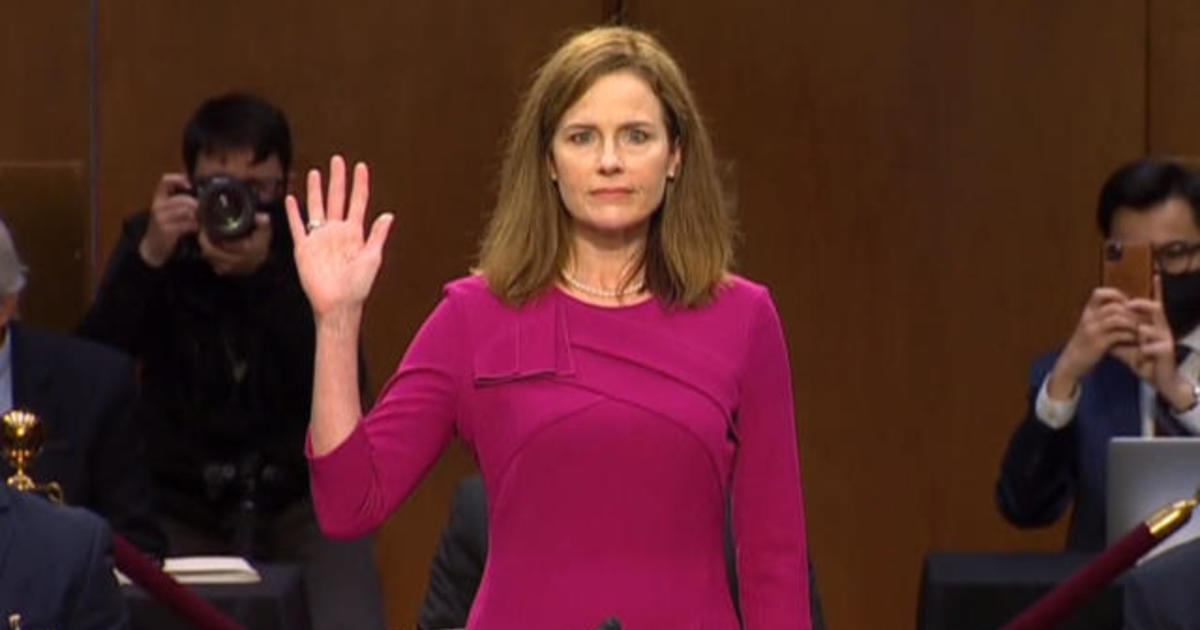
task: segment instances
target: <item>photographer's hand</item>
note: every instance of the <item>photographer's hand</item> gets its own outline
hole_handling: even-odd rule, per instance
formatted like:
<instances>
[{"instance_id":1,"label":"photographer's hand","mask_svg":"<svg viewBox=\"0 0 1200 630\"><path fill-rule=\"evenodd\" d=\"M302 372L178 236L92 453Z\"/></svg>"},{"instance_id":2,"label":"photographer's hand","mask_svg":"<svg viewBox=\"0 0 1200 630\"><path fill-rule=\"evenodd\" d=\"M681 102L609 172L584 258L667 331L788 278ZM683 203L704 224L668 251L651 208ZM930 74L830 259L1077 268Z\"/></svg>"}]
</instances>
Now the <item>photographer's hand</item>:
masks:
<instances>
[{"instance_id":1,"label":"photographer's hand","mask_svg":"<svg viewBox=\"0 0 1200 630\"><path fill-rule=\"evenodd\" d=\"M195 198L181 192L189 188L188 178L182 173L169 173L162 176L157 186L152 200L147 230L139 244L138 251L144 262L151 267L162 267L174 252L180 238L184 235L198 231L196 216L197 203Z\"/></svg>"},{"instance_id":2,"label":"photographer's hand","mask_svg":"<svg viewBox=\"0 0 1200 630\"><path fill-rule=\"evenodd\" d=\"M383 213L373 222L368 236L364 239L364 222L369 194L369 174L365 164L356 164L349 204L346 208L345 163L339 155L331 159L328 195L323 200L320 173L315 169L309 172L307 182L308 226L302 224L297 200L289 195L286 201L289 226L295 245L295 259L300 280L314 313L316 328L316 344L311 419L309 436L313 453L318 456L330 452L352 433L362 414L358 381L358 336L363 306L382 262L382 249L393 220L391 213Z\"/></svg>"},{"instance_id":3,"label":"photographer's hand","mask_svg":"<svg viewBox=\"0 0 1200 630\"><path fill-rule=\"evenodd\" d=\"M1128 308L1126 296L1116 289L1101 287L1094 290L1085 306L1075 331L1058 358L1047 380L1047 393L1052 399L1065 400L1070 398L1084 375L1110 350L1123 361L1127 355L1136 354L1137 332L1137 320Z\"/></svg>"},{"instance_id":4,"label":"photographer's hand","mask_svg":"<svg viewBox=\"0 0 1200 630\"><path fill-rule=\"evenodd\" d=\"M1163 310L1161 299L1161 279L1155 275L1154 282L1154 294L1151 299L1133 299L1129 304L1131 310L1141 317L1137 330L1139 359L1136 372L1141 379L1152 386L1175 410L1188 409L1196 403L1193 385L1181 372L1177 364L1174 338Z\"/></svg>"},{"instance_id":5,"label":"photographer's hand","mask_svg":"<svg viewBox=\"0 0 1200 630\"><path fill-rule=\"evenodd\" d=\"M217 275L248 275L258 270L268 257L272 233L272 227L269 214L259 212L255 214L255 229L244 237L228 241L213 242L204 230L200 231L198 239L202 255L209 263Z\"/></svg>"}]
</instances>

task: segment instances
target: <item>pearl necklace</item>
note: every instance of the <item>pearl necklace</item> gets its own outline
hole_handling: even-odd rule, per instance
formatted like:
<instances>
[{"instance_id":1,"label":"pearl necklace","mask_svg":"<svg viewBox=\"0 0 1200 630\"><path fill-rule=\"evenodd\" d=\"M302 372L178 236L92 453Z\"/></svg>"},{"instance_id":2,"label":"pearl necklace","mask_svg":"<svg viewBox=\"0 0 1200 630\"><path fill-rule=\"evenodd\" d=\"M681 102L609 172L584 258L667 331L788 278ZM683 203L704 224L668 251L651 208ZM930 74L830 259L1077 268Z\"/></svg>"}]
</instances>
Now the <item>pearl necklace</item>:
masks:
<instances>
[{"instance_id":1,"label":"pearl necklace","mask_svg":"<svg viewBox=\"0 0 1200 630\"><path fill-rule=\"evenodd\" d=\"M569 272L562 270L562 276L571 287L583 293L596 297L615 299L619 299L630 295L634 295L640 293L644 290L644 285L640 285L635 288L626 288L619 290L611 290L593 286L582 282L574 278Z\"/></svg>"}]
</instances>

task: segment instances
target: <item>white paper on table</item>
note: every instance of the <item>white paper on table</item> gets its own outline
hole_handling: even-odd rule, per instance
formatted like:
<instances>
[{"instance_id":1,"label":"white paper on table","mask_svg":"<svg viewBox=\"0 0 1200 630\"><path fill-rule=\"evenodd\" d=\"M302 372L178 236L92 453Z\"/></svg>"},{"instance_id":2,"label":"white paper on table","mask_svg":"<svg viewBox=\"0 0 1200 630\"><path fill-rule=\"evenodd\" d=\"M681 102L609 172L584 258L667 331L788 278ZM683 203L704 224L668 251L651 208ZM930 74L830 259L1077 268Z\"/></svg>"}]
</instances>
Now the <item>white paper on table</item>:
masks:
<instances>
[{"instance_id":1,"label":"white paper on table","mask_svg":"<svg viewBox=\"0 0 1200 630\"><path fill-rule=\"evenodd\" d=\"M261 582L261 576L244 558L237 556L184 556L164 559L163 571L183 584L248 584ZM113 569L120 584L130 584L131 580L120 571Z\"/></svg>"}]
</instances>

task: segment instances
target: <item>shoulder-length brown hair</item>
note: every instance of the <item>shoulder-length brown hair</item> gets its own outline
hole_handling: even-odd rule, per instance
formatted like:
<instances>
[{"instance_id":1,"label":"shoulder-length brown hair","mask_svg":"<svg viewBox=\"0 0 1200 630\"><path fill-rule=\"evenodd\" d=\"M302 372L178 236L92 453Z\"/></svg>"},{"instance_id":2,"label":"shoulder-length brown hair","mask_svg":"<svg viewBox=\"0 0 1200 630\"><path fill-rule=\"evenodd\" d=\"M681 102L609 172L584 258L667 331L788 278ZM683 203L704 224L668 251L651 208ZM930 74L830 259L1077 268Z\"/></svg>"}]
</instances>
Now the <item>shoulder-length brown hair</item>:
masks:
<instances>
[{"instance_id":1,"label":"shoulder-length brown hair","mask_svg":"<svg viewBox=\"0 0 1200 630\"><path fill-rule=\"evenodd\" d=\"M571 222L552 180L548 164L553 136L564 114L598 78L617 71L632 71L647 82L663 107L666 127L673 146L680 150L680 167L659 208L651 217L646 246L641 258L647 290L667 303L697 306L709 300L731 265L733 223L722 196L710 140L682 71L658 41L646 33L625 27L597 27L574 35L545 61L535 74L506 142L497 203L481 244L478 268L495 294L514 305L522 303L557 282L570 254Z\"/></svg>"}]
</instances>

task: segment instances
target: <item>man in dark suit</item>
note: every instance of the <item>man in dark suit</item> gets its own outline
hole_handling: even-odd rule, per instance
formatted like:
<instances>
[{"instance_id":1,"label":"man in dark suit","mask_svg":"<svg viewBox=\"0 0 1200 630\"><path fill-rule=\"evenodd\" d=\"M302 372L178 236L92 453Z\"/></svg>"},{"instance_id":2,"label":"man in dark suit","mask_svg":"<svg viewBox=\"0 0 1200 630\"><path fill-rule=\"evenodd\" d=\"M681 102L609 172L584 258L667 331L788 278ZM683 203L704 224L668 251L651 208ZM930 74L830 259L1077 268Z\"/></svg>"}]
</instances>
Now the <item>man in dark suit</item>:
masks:
<instances>
[{"instance_id":1,"label":"man in dark suit","mask_svg":"<svg viewBox=\"0 0 1200 630\"><path fill-rule=\"evenodd\" d=\"M998 507L1009 521L1023 528L1050 525L1074 504L1067 542L1068 550L1095 551L1105 547L1107 445L1114 436L1191 435L1200 433L1200 351L1200 305L1200 186L1196 174L1169 160L1142 159L1114 171L1102 188L1096 220L1104 238L1126 245L1150 243L1155 276L1162 294L1152 298L1130 297L1111 287L1096 288L1084 306L1077 328L1061 351L1039 358L1033 365L1026 416L1013 435L1004 458L996 492Z\"/></svg>"},{"instance_id":2,"label":"man in dark suit","mask_svg":"<svg viewBox=\"0 0 1200 630\"><path fill-rule=\"evenodd\" d=\"M154 517L142 436L134 425L135 384L133 363L128 357L96 343L28 329L14 322L25 272L6 226L0 221L0 412L15 407L31 411L42 420L47 440L30 473L39 482L56 481L63 489L66 503L89 508L109 520L111 527L148 554L161 558L166 549L166 540ZM0 462L0 471L5 479L12 471L7 462Z\"/></svg>"},{"instance_id":3,"label":"man in dark suit","mask_svg":"<svg viewBox=\"0 0 1200 630\"><path fill-rule=\"evenodd\" d=\"M488 534L486 496L481 476L473 475L462 480L457 487L451 505L449 522L442 534L431 568L428 588L418 616L418 630L439 630L464 627L472 603L481 581L487 554ZM810 558L809 570L810 602L814 630L824 630L824 625L817 592L816 580ZM731 593L736 609L738 601L738 589L732 540L726 536L726 561Z\"/></svg>"},{"instance_id":4,"label":"man in dark suit","mask_svg":"<svg viewBox=\"0 0 1200 630\"><path fill-rule=\"evenodd\" d=\"M123 630L129 627L128 614L113 573L110 552L111 539L108 528L101 519L82 509L55 505L38 496L21 493L0 482L0 621L7 628L30 630Z\"/></svg>"},{"instance_id":5,"label":"man in dark suit","mask_svg":"<svg viewBox=\"0 0 1200 630\"><path fill-rule=\"evenodd\" d=\"M462 480L457 486L451 503L449 520L442 534L431 567L427 591L418 614L418 630L438 630L464 627L470 607L481 583L487 552L488 527L486 497L481 476L473 475Z\"/></svg>"}]
</instances>

